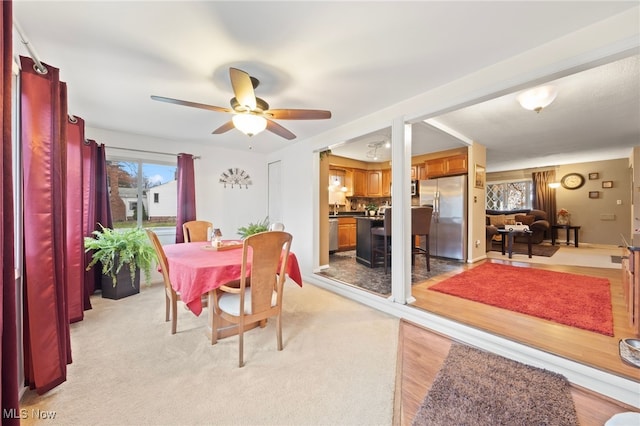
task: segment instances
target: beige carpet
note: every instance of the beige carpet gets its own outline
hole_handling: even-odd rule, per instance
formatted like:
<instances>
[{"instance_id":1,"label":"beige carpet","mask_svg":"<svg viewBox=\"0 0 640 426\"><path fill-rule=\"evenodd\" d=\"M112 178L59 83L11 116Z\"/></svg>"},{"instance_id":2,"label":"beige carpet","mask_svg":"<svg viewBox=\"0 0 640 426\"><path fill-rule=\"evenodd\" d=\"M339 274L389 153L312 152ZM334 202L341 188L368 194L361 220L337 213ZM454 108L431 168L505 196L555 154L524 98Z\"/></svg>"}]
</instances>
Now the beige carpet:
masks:
<instances>
[{"instance_id":1,"label":"beige carpet","mask_svg":"<svg viewBox=\"0 0 640 426\"><path fill-rule=\"evenodd\" d=\"M206 311L198 318L179 305L178 334L170 336L170 323L164 323L163 287L157 284L150 287L143 287L140 294L116 301L92 297L93 310L86 312L84 321L72 325L73 364L69 365L67 382L41 397L29 390L24 396L21 407L29 415L21 424L182 425L208 424L223 425L389 425L392 421L398 326L397 319L308 284L301 287L287 284L283 318L283 352L276 351L275 320L270 321L265 329L254 329L245 334L245 367L239 370L237 336L221 340L213 347L205 337ZM36 421L32 417L33 410L54 412L56 418Z\"/></svg>"}]
</instances>

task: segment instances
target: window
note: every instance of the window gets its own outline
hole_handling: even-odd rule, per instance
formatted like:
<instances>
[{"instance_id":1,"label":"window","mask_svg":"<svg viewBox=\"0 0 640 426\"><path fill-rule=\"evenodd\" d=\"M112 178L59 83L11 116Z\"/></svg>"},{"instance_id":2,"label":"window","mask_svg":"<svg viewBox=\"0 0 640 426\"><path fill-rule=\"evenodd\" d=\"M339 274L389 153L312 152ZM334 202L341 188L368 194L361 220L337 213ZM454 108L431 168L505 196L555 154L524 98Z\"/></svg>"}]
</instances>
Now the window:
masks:
<instances>
[{"instance_id":1,"label":"window","mask_svg":"<svg viewBox=\"0 0 640 426\"><path fill-rule=\"evenodd\" d=\"M153 163L135 159L121 159L110 158L107 162L107 174L110 202L114 228L141 227L175 227L177 211L177 186L176 175L177 165L171 164ZM161 198L160 194L164 194Z\"/></svg>"},{"instance_id":2,"label":"window","mask_svg":"<svg viewBox=\"0 0 640 426\"><path fill-rule=\"evenodd\" d=\"M486 208L490 210L504 210L527 209L532 208L533 190L533 183L530 179L523 181L487 183L486 202Z\"/></svg>"}]
</instances>

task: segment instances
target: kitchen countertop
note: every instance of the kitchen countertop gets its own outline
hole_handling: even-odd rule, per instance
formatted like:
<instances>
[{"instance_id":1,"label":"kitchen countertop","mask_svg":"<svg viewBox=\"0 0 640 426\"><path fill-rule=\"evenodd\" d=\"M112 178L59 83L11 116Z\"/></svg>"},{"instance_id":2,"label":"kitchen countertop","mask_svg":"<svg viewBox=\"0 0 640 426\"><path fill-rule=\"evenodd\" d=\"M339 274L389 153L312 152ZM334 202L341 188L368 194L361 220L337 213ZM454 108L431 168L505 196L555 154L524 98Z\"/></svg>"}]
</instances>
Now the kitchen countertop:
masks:
<instances>
[{"instance_id":1,"label":"kitchen countertop","mask_svg":"<svg viewBox=\"0 0 640 426\"><path fill-rule=\"evenodd\" d=\"M352 212L339 212L336 216L335 214L331 214L330 213L329 218L348 217L355 217L364 216L364 212L354 211Z\"/></svg>"}]
</instances>

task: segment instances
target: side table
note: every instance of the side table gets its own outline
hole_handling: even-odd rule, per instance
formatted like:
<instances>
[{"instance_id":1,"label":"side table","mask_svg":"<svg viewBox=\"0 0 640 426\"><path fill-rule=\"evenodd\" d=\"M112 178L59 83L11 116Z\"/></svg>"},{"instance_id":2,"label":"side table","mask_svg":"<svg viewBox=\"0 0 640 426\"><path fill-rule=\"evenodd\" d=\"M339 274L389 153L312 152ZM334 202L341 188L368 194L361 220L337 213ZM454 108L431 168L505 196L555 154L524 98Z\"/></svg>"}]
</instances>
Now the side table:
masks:
<instances>
[{"instance_id":1,"label":"side table","mask_svg":"<svg viewBox=\"0 0 640 426\"><path fill-rule=\"evenodd\" d=\"M508 252L508 256L511 260L512 256L513 248L514 236L518 235L526 235L528 238L528 257L532 259L532 240L531 240L533 232L531 231L520 231L510 230L499 228L498 232L501 236L501 243L502 255L505 255L505 239Z\"/></svg>"},{"instance_id":2,"label":"side table","mask_svg":"<svg viewBox=\"0 0 640 426\"><path fill-rule=\"evenodd\" d=\"M581 226L565 225L556 224L551 226L552 245L554 245L557 237L558 230L562 229L566 229L566 245L570 245L570 231L573 230L574 232L574 243L575 247L579 247L579 241L578 232Z\"/></svg>"}]
</instances>

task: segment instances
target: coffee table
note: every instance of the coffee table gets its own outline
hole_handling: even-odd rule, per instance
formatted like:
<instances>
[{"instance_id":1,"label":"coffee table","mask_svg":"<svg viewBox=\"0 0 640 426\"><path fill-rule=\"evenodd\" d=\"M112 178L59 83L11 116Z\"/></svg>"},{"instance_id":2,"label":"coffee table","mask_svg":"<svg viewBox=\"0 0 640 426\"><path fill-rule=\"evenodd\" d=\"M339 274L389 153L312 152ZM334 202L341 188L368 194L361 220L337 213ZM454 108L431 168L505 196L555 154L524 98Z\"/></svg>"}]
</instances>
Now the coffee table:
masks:
<instances>
[{"instance_id":1,"label":"coffee table","mask_svg":"<svg viewBox=\"0 0 640 426\"><path fill-rule=\"evenodd\" d=\"M516 230L498 229L498 233L502 236L501 243L502 255L505 255L505 239L507 243L506 247L508 251L508 257L512 259L513 244L515 236L527 236L528 246L528 257L532 259L532 236L533 232L528 230L520 231Z\"/></svg>"}]
</instances>

